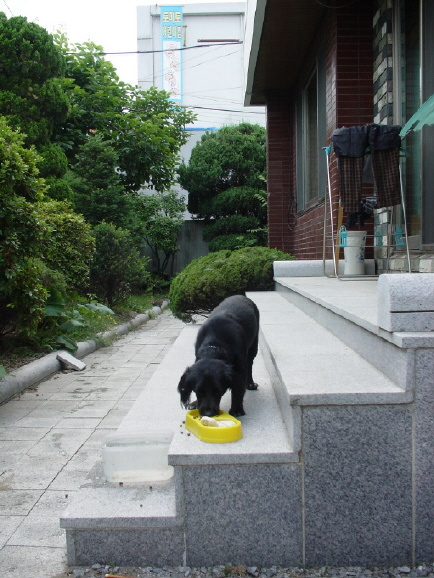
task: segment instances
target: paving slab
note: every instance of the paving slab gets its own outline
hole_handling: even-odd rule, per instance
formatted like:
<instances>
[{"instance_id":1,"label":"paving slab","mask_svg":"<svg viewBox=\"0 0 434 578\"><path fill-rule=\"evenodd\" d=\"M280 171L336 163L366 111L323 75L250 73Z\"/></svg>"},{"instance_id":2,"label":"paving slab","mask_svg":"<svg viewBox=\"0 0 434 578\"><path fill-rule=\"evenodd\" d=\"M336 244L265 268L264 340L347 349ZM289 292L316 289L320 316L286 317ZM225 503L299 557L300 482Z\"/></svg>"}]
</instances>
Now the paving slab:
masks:
<instances>
[{"instance_id":1,"label":"paving slab","mask_svg":"<svg viewBox=\"0 0 434 578\"><path fill-rule=\"evenodd\" d=\"M58 371L14 396L0 406L0 574L9 578L22 577L43 578L66 577L71 570L67 564L65 532L59 525L60 516L79 488L95 482L95 477L104 477L100 471L95 471L95 463L101 460L101 440L116 429L153 374L184 325L167 311L128 334L123 336L109 347L91 351L86 356L86 368L82 371Z\"/></svg>"}]
</instances>

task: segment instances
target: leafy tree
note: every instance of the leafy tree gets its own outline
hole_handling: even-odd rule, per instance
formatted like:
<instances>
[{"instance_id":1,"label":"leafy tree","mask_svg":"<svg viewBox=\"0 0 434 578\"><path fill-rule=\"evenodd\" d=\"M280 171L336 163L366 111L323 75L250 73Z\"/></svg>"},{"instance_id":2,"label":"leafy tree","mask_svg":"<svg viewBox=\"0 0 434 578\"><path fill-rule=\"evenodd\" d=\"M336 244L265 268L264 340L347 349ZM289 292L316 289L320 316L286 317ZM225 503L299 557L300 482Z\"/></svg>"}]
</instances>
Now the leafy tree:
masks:
<instances>
[{"instance_id":1,"label":"leafy tree","mask_svg":"<svg viewBox=\"0 0 434 578\"><path fill-rule=\"evenodd\" d=\"M131 236L129 232L108 223L102 223L93 228L96 241L96 250L91 263L90 278L90 290L101 300L111 306L127 298L136 289L145 289L149 280L149 274L146 270L146 259L141 257L131 241Z\"/></svg>"},{"instance_id":2,"label":"leafy tree","mask_svg":"<svg viewBox=\"0 0 434 578\"><path fill-rule=\"evenodd\" d=\"M115 150L108 141L104 141L100 135L87 135L86 141L80 149L75 164L68 175L68 182L74 192L74 202L75 210L84 216L89 223L95 225L105 221L121 227L128 219L128 200L121 182L119 173L116 169L118 162L118 156Z\"/></svg>"},{"instance_id":3,"label":"leafy tree","mask_svg":"<svg viewBox=\"0 0 434 578\"><path fill-rule=\"evenodd\" d=\"M63 55L66 67L63 82L63 87L70 101L70 112L60 135L59 140L69 159L73 162L79 151L81 145L86 142L88 135L100 131L104 134L110 133L119 118L122 114L126 96L125 84L120 82L115 69L111 62L103 58L103 48L91 42L73 45L69 44L67 37L63 34L55 34L54 39L56 45Z\"/></svg>"},{"instance_id":4,"label":"leafy tree","mask_svg":"<svg viewBox=\"0 0 434 578\"><path fill-rule=\"evenodd\" d=\"M193 113L169 100L169 94L153 87L145 92L120 82L113 65L104 59L102 47L90 42L70 47L65 36L56 36L56 42L63 52L67 63L65 87L71 103L71 112L62 135L63 146L68 147L70 159L77 154L79 146L85 143L89 132L96 132L116 150L118 157L119 177L126 191L137 191L144 186L153 187L160 191L169 189L174 181L181 146L187 141L188 135L184 129L185 125L192 122L195 117Z\"/></svg>"},{"instance_id":5,"label":"leafy tree","mask_svg":"<svg viewBox=\"0 0 434 578\"><path fill-rule=\"evenodd\" d=\"M64 182L58 182L66 172L66 158L62 150L55 141L67 117L69 106L68 99L62 87L61 77L64 75L65 63L61 52L54 44L52 36L37 24L29 22L23 17L14 17L7 19L4 13L0 13L0 114L7 117L9 125L25 134L25 146L34 145L42 157L40 163L43 176L50 180L49 194L55 196L68 195L69 191Z\"/></svg>"},{"instance_id":6,"label":"leafy tree","mask_svg":"<svg viewBox=\"0 0 434 578\"><path fill-rule=\"evenodd\" d=\"M136 225L132 227L137 240L144 239L151 251L156 269L155 273L160 276L164 276L170 263L178 249L178 235L183 224L183 215L186 208L184 199L177 197L176 193L172 192L138 196L134 202L135 214L138 218Z\"/></svg>"},{"instance_id":7,"label":"leafy tree","mask_svg":"<svg viewBox=\"0 0 434 578\"><path fill-rule=\"evenodd\" d=\"M263 181L260 176L264 174L266 168L265 145L265 130L260 126L242 122L240 125L226 126L215 132L207 131L193 149L188 164L182 163L179 169L179 179L181 186L189 192L188 209L199 217L208 217L211 211L206 207L207 201L211 200L218 194L234 187L252 187L256 189L263 189Z\"/></svg>"},{"instance_id":8,"label":"leafy tree","mask_svg":"<svg viewBox=\"0 0 434 578\"><path fill-rule=\"evenodd\" d=\"M240 125L224 127L216 132L207 132L193 149L188 164L182 163L178 169L180 185L189 192L188 209L199 218L205 219L207 224L204 230L204 239L209 242L211 250L238 249L244 246L261 245L266 244L266 207L263 202L265 185L263 176L266 168L265 131L261 126L242 122Z\"/></svg>"},{"instance_id":9,"label":"leafy tree","mask_svg":"<svg viewBox=\"0 0 434 578\"><path fill-rule=\"evenodd\" d=\"M159 191L168 191L175 181L180 149L188 140L189 136L185 129L185 125L194 122L195 114L170 100L167 92L152 87L146 91L135 89L129 92L129 101L126 106L122 121L118 126L118 132L113 143L119 154L119 167L122 181L127 190L137 190L142 186L152 187Z\"/></svg>"}]
</instances>

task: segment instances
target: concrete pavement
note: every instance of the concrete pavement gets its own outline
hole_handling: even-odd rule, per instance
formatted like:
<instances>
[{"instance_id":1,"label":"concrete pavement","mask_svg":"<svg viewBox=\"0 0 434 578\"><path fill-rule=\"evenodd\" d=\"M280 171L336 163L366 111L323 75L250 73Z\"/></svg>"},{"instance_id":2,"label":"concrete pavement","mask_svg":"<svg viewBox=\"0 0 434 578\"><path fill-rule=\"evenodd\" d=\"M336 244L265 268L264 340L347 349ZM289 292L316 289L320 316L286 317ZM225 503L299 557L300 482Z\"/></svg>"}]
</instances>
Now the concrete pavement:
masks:
<instances>
[{"instance_id":1,"label":"concrete pavement","mask_svg":"<svg viewBox=\"0 0 434 578\"><path fill-rule=\"evenodd\" d=\"M156 319L152 319L138 329L124 336L109 346L91 353L84 358L87 366L83 371L58 372L37 385L32 386L0 406L0 575L5 578L59 578L67 576L65 533L59 526L59 519L77 489L89 480L95 465L101 458L101 441L116 429L185 325L166 310Z\"/></svg>"}]
</instances>

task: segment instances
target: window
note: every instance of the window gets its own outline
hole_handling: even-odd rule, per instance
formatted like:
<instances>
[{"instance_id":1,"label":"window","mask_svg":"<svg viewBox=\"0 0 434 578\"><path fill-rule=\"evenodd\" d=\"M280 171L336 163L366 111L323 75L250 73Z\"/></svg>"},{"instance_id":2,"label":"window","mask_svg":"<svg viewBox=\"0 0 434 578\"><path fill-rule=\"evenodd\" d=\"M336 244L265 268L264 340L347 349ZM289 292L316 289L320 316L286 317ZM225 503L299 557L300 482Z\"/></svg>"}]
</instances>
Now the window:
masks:
<instances>
[{"instance_id":1,"label":"window","mask_svg":"<svg viewBox=\"0 0 434 578\"><path fill-rule=\"evenodd\" d=\"M394 60L401 63L401 67L395 67L395 117L397 123L404 125L423 103L434 91L434 71L433 62L434 40L432 23L434 16L434 0L394 0ZM403 140L403 146L409 155L402 161L402 174L406 203L408 232L411 248L421 248L421 245L434 244L434 226L433 222L434 206L434 179L431 167L434 148L434 127L427 127L421 132L410 131Z\"/></svg>"},{"instance_id":2,"label":"window","mask_svg":"<svg viewBox=\"0 0 434 578\"><path fill-rule=\"evenodd\" d=\"M316 67L309 78L297 101L297 133L296 173L297 179L297 200L298 210L304 210L315 204L325 195L326 175L326 161L323 149L326 145L325 91L325 56L321 52Z\"/></svg>"},{"instance_id":3,"label":"window","mask_svg":"<svg viewBox=\"0 0 434 578\"><path fill-rule=\"evenodd\" d=\"M316 70L303 93L303 133L304 165L303 169L304 175L304 194L305 202L308 203L318 197L318 137L317 126L318 122L317 107L317 77Z\"/></svg>"},{"instance_id":4,"label":"window","mask_svg":"<svg viewBox=\"0 0 434 578\"><path fill-rule=\"evenodd\" d=\"M396 54L400 53L401 69L396 77L399 94L398 107L398 121L402 126L416 111L420 105L420 17L418 3L413 2L410 10L409 3L404 0L399 0L398 13L398 21L395 20L396 29L400 31L399 37L401 41ZM402 163L403 181L405 185L405 192L407 216L407 224L409 236L419 236L421 231L421 163L420 134L411 131L405 138L404 146L409 154Z\"/></svg>"}]
</instances>

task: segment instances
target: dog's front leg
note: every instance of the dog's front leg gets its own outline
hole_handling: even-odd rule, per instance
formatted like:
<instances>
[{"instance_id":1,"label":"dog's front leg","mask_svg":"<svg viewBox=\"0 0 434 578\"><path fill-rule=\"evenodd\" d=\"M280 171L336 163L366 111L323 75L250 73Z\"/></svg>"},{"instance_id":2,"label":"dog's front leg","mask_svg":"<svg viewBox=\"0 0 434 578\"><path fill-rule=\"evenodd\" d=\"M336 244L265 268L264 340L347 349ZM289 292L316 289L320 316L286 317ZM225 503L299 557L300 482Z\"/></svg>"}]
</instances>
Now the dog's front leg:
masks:
<instances>
[{"instance_id":1,"label":"dog's front leg","mask_svg":"<svg viewBox=\"0 0 434 578\"><path fill-rule=\"evenodd\" d=\"M236 388L233 388L231 392L231 409L229 410L229 414L235 417L243 416L245 413L243 406L243 401L245 390L245 384L241 385L240 381Z\"/></svg>"}]
</instances>

